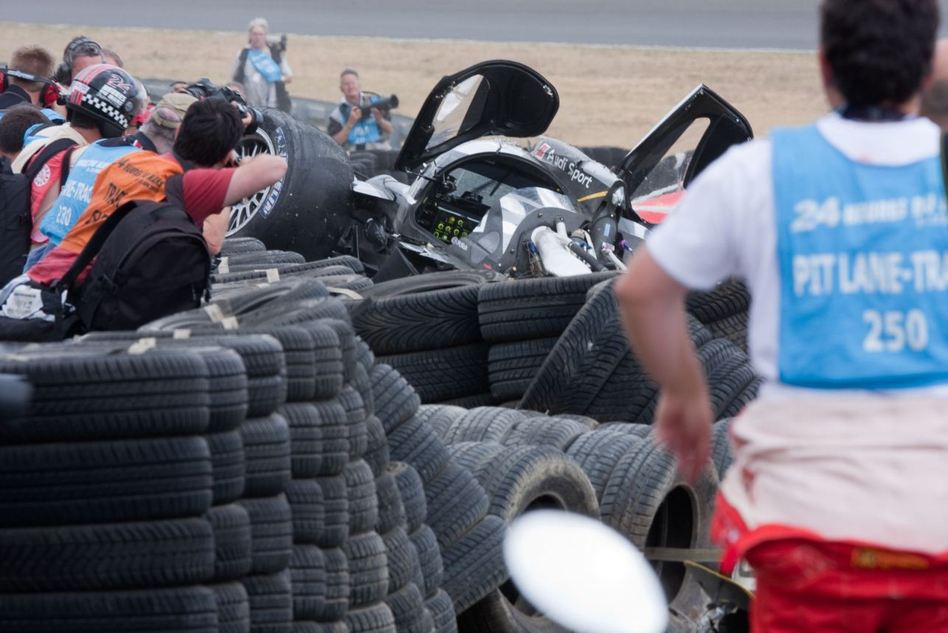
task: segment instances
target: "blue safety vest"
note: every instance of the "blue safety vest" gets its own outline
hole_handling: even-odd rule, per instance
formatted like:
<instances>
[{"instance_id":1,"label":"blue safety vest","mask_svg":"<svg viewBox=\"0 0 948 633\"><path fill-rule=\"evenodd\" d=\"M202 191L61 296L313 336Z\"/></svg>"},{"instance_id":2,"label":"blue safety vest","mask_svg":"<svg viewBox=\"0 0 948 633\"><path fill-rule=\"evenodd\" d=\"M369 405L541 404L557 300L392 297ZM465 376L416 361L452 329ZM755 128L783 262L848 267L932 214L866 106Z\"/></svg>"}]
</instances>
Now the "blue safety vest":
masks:
<instances>
[{"instance_id":1,"label":"blue safety vest","mask_svg":"<svg viewBox=\"0 0 948 633\"><path fill-rule=\"evenodd\" d=\"M42 108L40 111L48 118L51 123L59 124L65 122L65 118L58 112L52 109L48 108Z\"/></svg>"},{"instance_id":2,"label":"blue safety vest","mask_svg":"<svg viewBox=\"0 0 948 633\"><path fill-rule=\"evenodd\" d=\"M948 213L938 157L902 166L867 165L849 159L823 137L815 125L801 128L777 130L772 135L778 259L781 283L778 370L781 383L815 388L893 389L928 386L948 382Z\"/></svg>"},{"instance_id":3,"label":"blue safety vest","mask_svg":"<svg viewBox=\"0 0 948 633\"><path fill-rule=\"evenodd\" d=\"M71 168L68 178L57 198L50 209L45 215L40 225L41 232L49 238L52 243L58 245L70 230L89 204L96 179L103 169L126 154L140 149L124 141L101 140L89 145Z\"/></svg>"},{"instance_id":4,"label":"blue safety vest","mask_svg":"<svg viewBox=\"0 0 948 633\"><path fill-rule=\"evenodd\" d=\"M352 146L369 144L381 142L382 138L381 132L377 123L373 117L369 116L368 118L360 119L352 128L347 138L347 143ZM346 122L353 107L347 101L340 105L340 112L343 124ZM369 96L369 104L374 103L380 100L380 97L374 96Z\"/></svg>"}]
</instances>

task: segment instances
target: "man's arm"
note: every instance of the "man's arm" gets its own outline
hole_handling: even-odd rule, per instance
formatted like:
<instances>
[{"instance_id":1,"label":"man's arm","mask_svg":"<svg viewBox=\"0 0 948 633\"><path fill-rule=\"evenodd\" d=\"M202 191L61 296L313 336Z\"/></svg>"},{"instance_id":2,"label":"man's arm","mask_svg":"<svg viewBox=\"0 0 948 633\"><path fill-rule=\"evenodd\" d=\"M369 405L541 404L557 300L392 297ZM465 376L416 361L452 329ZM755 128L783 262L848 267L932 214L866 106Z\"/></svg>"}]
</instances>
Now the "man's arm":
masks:
<instances>
[{"instance_id":1,"label":"man's arm","mask_svg":"<svg viewBox=\"0 0 948 633\"><path fill-rule=\"evenodd\" d=\"M219 254L225 238L230 216L231 207L226 207L219 213L210 215L205 219L202 231L210 254L215 255Z\"/></svg>"},{"instance_id":2,"label":"man's arm","mask_svg":"<svg viewBox=\"0 0 948 633\"><path fill-rule=\"evenodd\" d=\"M628 270L617 282L615 290L625 330L642 365L660 387L660 398L655 420L656 432L678 458L680 472L690 480L695 481L708 463L710 430L713 418L705 377L688 332L685 308L686 288L662 269L644 246L637 252Z\"/></svg>"},{"instance_id":3,"label":"man's arm","mask_svg":"<svg viewBox=\"0 0 948 633\"><path fill-rule=\"evenodd\" d=\"M373 108L371 112L383 136L387 138L390 136L393 130L393 125L390 120L386 118L378 108Z\"/></svg>"},{"instance_id":4,"label":"man's arm","mask_svg":"<svg viewBox=\"0 0 948 633\"><path fill-rule=\"evenodd\" d=\"M287 170L287 162L285 158L266 154L261 154L243 163L235 170L226 192L223 205L229 206L283 178Z\"/></svg>"}]
</instances>

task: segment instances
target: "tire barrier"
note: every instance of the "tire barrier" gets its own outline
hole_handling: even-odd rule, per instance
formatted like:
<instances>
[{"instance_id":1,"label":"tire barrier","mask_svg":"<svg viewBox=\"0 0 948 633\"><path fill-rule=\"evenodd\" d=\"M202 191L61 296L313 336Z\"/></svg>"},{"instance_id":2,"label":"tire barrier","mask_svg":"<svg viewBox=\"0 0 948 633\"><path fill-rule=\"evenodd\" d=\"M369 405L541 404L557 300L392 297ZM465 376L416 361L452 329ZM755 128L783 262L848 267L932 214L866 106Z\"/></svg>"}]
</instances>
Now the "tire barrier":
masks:
<instances>
[{"instance_id":1,"label":"tire barrier","mask_svg":"<svg viewBox=\"0 0 948 633\"><path fill-rule=\"evenodd\" d=\"M32 399L10 407L0 430L0 628L21 631L150 631L350 633L357 630L402 633L549 630L550 622L524 604L507 578L500 549L506 524L526 511L552 507L602 518L641 548L705 549L713 494L731 459L728 434L731 417L756 394L757 380L739 346L746 317L746 290L734 282L688 299L691 333L707 376L718 421L712 432L713 463L695 486L679 479L673 458L656 443L649 426L657 395L621 335L609 275L502 282L480 272L426 275L372 285L358 261L344 257L308 262L292 251L272 251L250 237L226 240L214 275L213 298L205 307L165 317L134 332L100 332L68 342L0 349L0 374ZM653 561L676 614L694 620L707 600L679 562ZM492 406L502 400L521 409Z\"/></svg>"}]
</instances>

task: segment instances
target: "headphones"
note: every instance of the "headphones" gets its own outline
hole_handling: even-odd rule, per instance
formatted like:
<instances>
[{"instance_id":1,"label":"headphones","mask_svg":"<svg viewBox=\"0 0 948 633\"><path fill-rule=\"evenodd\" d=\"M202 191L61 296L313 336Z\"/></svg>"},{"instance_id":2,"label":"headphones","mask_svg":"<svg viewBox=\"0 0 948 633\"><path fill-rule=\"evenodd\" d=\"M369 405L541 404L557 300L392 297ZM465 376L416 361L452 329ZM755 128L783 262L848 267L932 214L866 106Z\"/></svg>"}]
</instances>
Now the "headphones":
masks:
<instances>
[{"instance_id":1,"label":"headphones","mask_svg":"<svg viewBox=\"0 0 948 633\"><path fill-rule=\"evenodd\" d=\"M6 91L9 86L9 78L14 77L26 81L43 83L44 85L40 93L40 102L43 107L51 107L56 104L64 105L65 99L62 87L56 82L50 79L2 66L0 69L0 92Z\"/></svg>"},{"instance_id":2,"label":"headphones","mask_svg":"<svg viewBox=\"0 0 948 633\"><path fill-rule=\"evenodd\" d=\"M72 75L72 64L75 58L79 56L101 56L102 52L102 47L96 42L82 35L74 38L68 43L63 55L63 59L57 68L52 79L62 85L67 86L71 83Z\"/></svg>"}]
</instances>

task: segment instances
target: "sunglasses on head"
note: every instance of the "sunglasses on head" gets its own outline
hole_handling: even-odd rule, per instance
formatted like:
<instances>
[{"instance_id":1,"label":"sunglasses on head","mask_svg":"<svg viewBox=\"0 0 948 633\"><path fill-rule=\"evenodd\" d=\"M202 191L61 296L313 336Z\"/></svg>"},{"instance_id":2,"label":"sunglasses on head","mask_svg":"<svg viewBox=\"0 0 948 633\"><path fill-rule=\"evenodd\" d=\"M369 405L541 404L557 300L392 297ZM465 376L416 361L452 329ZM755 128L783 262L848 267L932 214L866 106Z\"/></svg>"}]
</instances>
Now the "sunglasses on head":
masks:
<instances>
[{"instance_id":1,"label":"sunglasses on head","mask_svg":"<svg viewBox=\"0 0 948 633\"><path fill-rule=\"evenodd\" d=\"M70 60L76 57L87 56L94 56L102 54L102 48L97 42L87 39L83 39L75 42L68 47L67 53Z\"/></svg>"}]
</instances>

